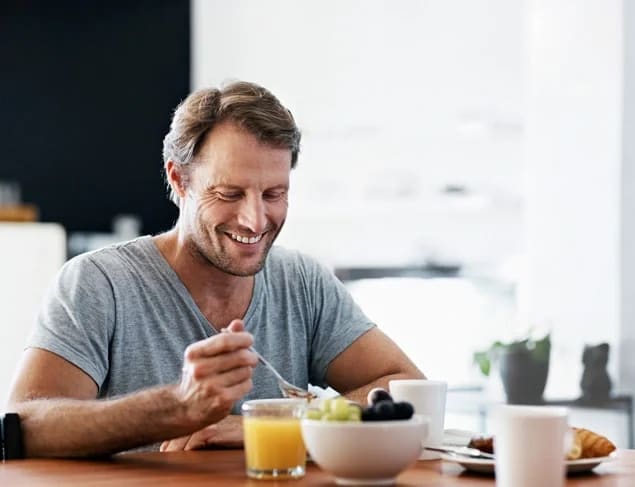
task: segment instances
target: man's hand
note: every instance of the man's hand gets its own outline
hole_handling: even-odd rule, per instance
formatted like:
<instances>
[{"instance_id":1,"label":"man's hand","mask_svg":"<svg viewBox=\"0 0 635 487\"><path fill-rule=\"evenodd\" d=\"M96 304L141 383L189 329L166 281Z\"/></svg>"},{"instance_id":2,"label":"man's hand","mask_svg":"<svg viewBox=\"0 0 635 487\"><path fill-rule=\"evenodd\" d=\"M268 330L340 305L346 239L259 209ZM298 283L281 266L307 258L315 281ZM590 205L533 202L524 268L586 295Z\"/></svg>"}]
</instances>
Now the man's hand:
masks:
<instances>
[{"instance_id":1,"label":"man's hand","mask_svg":"<svg viewBox=\"0 0 635 487\"><path fill-rule=\"evenodd\" d=\"M217 433L217 424L212 424L190 435L185 436L165 441L161 444L160 449L161 452L191 450L199 449L207 445L210 440Z\"/></svg>"},{"instance_id":2,"label":"man's hand","mask_svg":"<svg viewBox=\"0 0 635 487\"><path fill-rule=\"evenodd\" d=\"M230 415L224 419L217 423L206 427L190 436L186 436L163 442L160 448L160 452L201 449L201 448L218 446L224 448L242 448L243 444L242 416Z\"/></svg>"},{"instance_id":3,"label":"man's hand","mask_svg":"<svg viewBox=\"0 0 635 487\"><path fill-rule=\"evenodd\" d=\"M233 320L228 329L233 333L222 333L190 345L185 352L182 378L177 393L181 402L185 407L188 418L199 427L216 423L228 415L235 401L241 399L252 387L252 371L257 363L257 356L247 349L253 344L253 337L244 331L244 326L242 320Z\"/></svg>"}]
</instances>

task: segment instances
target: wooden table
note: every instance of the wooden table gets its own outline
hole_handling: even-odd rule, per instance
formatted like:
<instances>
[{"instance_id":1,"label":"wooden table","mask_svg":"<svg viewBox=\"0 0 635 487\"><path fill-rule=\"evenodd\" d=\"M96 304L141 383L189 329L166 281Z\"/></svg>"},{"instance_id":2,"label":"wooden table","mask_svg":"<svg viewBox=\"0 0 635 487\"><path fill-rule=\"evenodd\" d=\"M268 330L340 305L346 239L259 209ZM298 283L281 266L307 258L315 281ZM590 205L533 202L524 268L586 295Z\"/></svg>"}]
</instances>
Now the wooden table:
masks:
<instances>
[{"instance_id":1,"label":"wooden table","mask_svg":"<svg viewBox=\"0 0 635 487\"><path fill-rule=\"evenodd\" d=\"M142 453L118 455L108 459L74 460L39 459L15 460L0 464L0 486L120 486L125 485L176 486L208 486L212 485L261 487L286 486L321 486L334 484L334 478L311 463L307 464L307 475L301 480L272 482L247 479L244 470L244 456L242 450L220 450L164 453ZM418 462L398 477L398 485L424 486L494 486L494 476L469 474L456 464L435 460ZM620 450L615 461L600 464L592 473L569 477L565 485L575 487L618 487L635 486L635 450Z\"/></svg>"}]
</instances>

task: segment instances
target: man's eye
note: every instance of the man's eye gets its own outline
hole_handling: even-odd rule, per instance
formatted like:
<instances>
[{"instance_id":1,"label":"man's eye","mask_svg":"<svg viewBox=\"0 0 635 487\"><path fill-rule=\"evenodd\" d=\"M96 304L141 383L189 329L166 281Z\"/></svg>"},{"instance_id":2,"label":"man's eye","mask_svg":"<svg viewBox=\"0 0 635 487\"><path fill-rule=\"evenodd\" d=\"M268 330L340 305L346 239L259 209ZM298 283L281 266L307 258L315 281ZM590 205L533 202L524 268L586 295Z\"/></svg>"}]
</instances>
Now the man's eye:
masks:
<instances>
[{"instance_id":1,"label":"man's eye","mask_svg":"<svg viewBox=\"0 0 635 487\"><path fill-rule=\"evenodd\" d=\"M230 200L236 200L240 198L240 193L230 193L218 192L217 194L221 199Z\"/></svg>"},{"instance_id":2,"label":"man's eye","mask_svg":"<svg viewBox=\"0 0 635 487\"><path fill-rule=\"evenodd\" d=\"M271 201L275 201L280 199L284 196L285 192L268 192L264 194L264 198L267 200Z\"/></svg>"}]
</instances>

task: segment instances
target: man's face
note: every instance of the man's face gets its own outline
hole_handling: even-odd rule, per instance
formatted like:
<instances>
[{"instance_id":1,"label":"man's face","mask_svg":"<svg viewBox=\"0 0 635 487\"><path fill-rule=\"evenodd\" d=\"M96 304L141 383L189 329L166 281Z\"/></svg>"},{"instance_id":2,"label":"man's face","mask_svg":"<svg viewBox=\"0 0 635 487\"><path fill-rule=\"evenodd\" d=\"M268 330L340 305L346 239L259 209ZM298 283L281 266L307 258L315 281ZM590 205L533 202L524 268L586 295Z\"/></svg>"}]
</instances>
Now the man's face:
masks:
<instances>
[{"instance_id":1,"label":"man's face","mask_svg":"<svg viewBox=\"0 0 635 487\"><path fill-rule=\"evenodd\" d=\"M217 268L232 275L251 276L262 268L267 254L284 223L287 214L291 153L289 149L272 148L259 142L253 135L231 123L224 123L214 128L207 136L201 147L186 190L186 197L181 200L181 215L186 241L192 250Z\"/></svg>"}]
</instances>

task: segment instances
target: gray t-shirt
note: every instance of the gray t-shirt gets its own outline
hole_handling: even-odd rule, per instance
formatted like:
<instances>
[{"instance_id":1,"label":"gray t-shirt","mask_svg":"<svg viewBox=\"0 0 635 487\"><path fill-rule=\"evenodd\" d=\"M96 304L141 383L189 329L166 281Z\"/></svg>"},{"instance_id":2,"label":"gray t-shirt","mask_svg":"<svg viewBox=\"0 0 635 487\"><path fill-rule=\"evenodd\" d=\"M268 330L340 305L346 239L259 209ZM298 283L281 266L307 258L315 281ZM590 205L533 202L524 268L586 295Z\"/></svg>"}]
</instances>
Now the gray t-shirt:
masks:
<instances>
[{"instance_id":1,"label":"gray t-shirt","mask_svg":"<svg viewBox=\"0 0 635 487\"><path fill-rule=\"evenodd\" d=\"M213 336L215 332L177 275L158 250L151 237L146 236L75 257L66 263L48 293L28 345L48 350L64 358L86 372L99 387L99 397L105 398L137 391L148 387L179 382L184 350L189 344ZM244 318L246 329L253 334L256 348L293 384L306 388L308 383L324 387L326 383L325 375L330 362L360 336L374 326L354 302L345 288L327 268L297 252L273 246L262 270L256 276L252 298ZM253 374L254 389L243 399L281 397L274 378L264 367L258 365ZM240 404L236 404L233 411L238 414Z\"/></svg>"}]
</instances>

